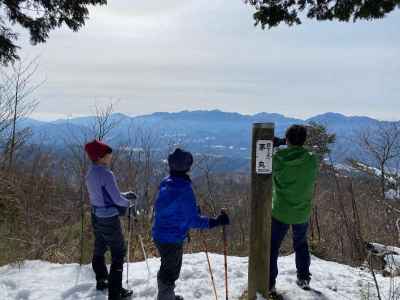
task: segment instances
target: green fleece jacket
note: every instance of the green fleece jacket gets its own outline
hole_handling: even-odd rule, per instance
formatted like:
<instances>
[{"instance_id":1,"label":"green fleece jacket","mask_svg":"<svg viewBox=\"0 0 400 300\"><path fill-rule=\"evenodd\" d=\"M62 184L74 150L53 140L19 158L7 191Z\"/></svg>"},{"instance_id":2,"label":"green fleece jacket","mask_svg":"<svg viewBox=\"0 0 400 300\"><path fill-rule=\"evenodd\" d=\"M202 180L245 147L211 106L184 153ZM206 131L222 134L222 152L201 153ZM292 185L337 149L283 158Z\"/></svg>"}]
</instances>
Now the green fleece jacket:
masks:
<instances>
[{"instance_id":1,"label":"green fleece jacket","mask_svg":"<svg viewBox=\"0 0 400 300\"><path fill-rule=\"evenodd\" d=\"M300 224L308 222L311 213L314 188L318 170L318 161L316 156L302 147L294 146L289 146L288 148L278 151L273 157L273 185L272 216L279 221L286 224Z\"/></svg>"}]
</instances>

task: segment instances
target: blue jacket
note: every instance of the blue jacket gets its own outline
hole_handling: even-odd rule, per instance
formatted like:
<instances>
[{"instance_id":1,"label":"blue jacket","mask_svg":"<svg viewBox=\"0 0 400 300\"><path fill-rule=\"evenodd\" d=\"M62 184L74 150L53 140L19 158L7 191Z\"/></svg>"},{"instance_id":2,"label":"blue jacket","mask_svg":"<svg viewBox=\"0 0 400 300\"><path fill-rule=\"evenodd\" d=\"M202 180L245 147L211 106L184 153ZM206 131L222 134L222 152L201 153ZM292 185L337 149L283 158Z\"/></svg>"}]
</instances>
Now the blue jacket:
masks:
<instances>
[{"instance_id":1,"label":"blue jacket","mask_svg":"<svg viewBox=\"0 0 400 300\"><path fill-rule=\"evenodd\" d=\"M196 203L196 199L193 191L190 179L182 177L170 176L163 180L160 186L158 197L155 204L155 219L152 231L153 239L159 243L183 243L190 229L193 228L202 229L209 228L209 218L200 216L198 210Z\"/></svg>"},{"instance_id":2,"label":"blue jacket","mask_svg":"<svg viewBox=\"0 0 400 300\"><path fill-rule=\"evenodd\" d=\"M129 200L122 196L120 193L116 180L112 171L103 165L93 164L88 171L86 178L86 183L91 204L94 212L97 217L112 217L118 215L124 214L124 213L129 205Z\"/></svg>"}]
</instances>

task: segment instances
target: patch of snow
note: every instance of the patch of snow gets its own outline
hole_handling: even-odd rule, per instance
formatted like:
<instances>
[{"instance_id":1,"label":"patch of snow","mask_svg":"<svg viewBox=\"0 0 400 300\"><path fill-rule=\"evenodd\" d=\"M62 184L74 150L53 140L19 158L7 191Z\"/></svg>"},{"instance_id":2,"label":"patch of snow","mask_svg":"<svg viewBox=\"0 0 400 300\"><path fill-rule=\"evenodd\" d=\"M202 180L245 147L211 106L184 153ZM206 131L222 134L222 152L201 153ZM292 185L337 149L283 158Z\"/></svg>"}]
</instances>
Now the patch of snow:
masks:
<instances>
[{"instance_id":1,"label":"patch of snow","mask_svg":"<svg viewBox=\"0 0 400 300\"><path fill-rule=\"evenodd\" d=\"M378 243L370 243L374 248L375 249L381 253L394 252L399 254L400 256L400 248L392 246L388 246Z\"/></svg>"},{"instance_id":2,"label":"patch of snow","mask_svg":"<svg viewBox=\"0 0 400 300\"><path fill-rule=\"evenodd\" d=\"M384 259L386 264L385 267L385 271L389 274L398 274L400 269L400 248L392 246L387 246L377 243L370 243L379 254L381 257L382 255Z\"/></svg>"},{"instance_id":3,"label":"patch of snow","mask_svg":"<svg viewBox=\"0 0 400 300\"><path fill-rule=\"evenodd\" d=\"M140 152L144 152L144 149L140 147L136 147L122 146L124 147L120 147L119 150L129 152L139 153Z\"/></svg>"},{"instance_id":4,"label":"patch of snow","mask_svg":"<svg viewBox=\"0 0 400 300\"><path fill-rule=\"evenodd\" d=\"M365 172L375 175L377 177L381 177L382 175L382 171L374 167L369 166L360 162L355 162L359 169L364 171ZM388 170L386 170L385 178L389 184L397 184L397 180L395 179L396 175L397 174L393 174Z\"/></svg>"},{"instance_id":5,"label":"patch of snow","mask_svg":"<svg viewBox=\"0 0 400 300\"><path fill-rule=\"evenodd\" d=\"M257 292L257 296L256 300L266 300L263 296L258 293Z\"/></svg>"},{"instance_id":6,"label":"patch of snow","mask_svg":"<svg viewBox=\"0 0 400 300\"><path fill-rule=\"evenodd\" d=\"M385 259L386 265L385 269L388 274L398 274L398 273L400 269L400 255L388 254L390 255L385 256Z\"/></svg>"},{"instance_id":7,"label":"patch of snow","mask_svg":"<svg viewBox=\"0 0 400 300\"><path fill-rule=\"evenodd\" d=\"M0 267L0 300L38 299L43 300L80 300L84 299L99 300L107 300L106 294L95 291L95 278L90 265L80 266L76 264L56 264L40 261L26 261L21 267L10 265ZM279 258L280 274L277 281L278 292L282 292L287 300L302 300L321 299L330 300L345 299L363 299L361 291L371 279L369 272L336 263L326 261L313 257L311 269L312 277L311 286L317 290L322 292L324 296L317 296L313 293L301 290L296 285L296 272L294 255ZM177 282L176 293L188 299L210 300L215 299L212 288L206 258L204 253L184 255L182 272L180 278ZM134 293L133 299L154 300L157 294L156 275L160 262L158 258L153 258L148 260L151 271L151 279L147 281L147 270L145 262L130 263L129 282L129 288L133 289ZM248 272L248 258L229 257L228 266L229 290L231 300L238 299L247 288ZM222 255L211 254L210 257L219 299L223 298L225 294L224 281L224 259ZM377 278L383 295L388 294L390 286L390 278L385 278L378 274ZM124 273L124 286L125 284L126 273Z\"/></svg>"},{"instance_id":8,"label":"patch of snow","mask_svg":"<svg viewBox=\"0 0 400 300\"><path fill-rule=\"evenodd\" d=\"M212 145L211 148L222 150L222 149L226 149L227 147L223 145Z\"/></svg>"},{"instance_id":9,"label":"patch of snow","mask_svg":"<svg viewBox=\"0 0 400 300\"><path fill-rule=\"evenodd\" d=\"M385 192L385 199L390 200L400 200L400 189L397 190L391 189Z\"/></svg>"},{"instance_id":10,"label":"patch of snow","mask_svg":"<svg viewBox=\"0 0 400 300\"><path fill-rule=\"evenodd\" d=\"M357 170L351 166L346 164L342 164L338 163L339 164L335 164L334 167L337 170L342 170L348 172L355 172L359 171Z\"/></svg>"}]
</instances>

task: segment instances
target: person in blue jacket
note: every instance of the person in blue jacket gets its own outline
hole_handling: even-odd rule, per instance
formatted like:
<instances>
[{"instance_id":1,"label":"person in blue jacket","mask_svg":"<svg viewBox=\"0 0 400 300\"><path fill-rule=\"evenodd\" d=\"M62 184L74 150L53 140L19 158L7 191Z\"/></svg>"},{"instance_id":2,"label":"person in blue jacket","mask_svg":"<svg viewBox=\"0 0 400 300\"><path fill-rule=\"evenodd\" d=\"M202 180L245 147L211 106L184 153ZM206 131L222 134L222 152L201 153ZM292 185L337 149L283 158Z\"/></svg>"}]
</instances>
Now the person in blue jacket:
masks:
<instances>
[{"instance_id":1,"label":"person in blue jacket","mask_svg":"<svg viewBox=\"0 0 400 300\"><path fill-rule=\"evenodd\" d=\"M199 211L196 202L196 198L193 191L191 180L188 174L193 163L193 157L191 153L177 148L173 153L169 155L168 160L170 175L162 181L159 188L159 193L155 205L155 219L152 230L152 236L161 257L161 265L157 275L158 289L158 293L157 300L179 300L184 299L180 296L174 294L175 282L179 277L182 265L183 247L184 241L188 235L188 231L192 228L201 229L207 229L222 226L229 225L230 221L227 214L223 211L216 219L206 217L199 215Z\"/></svg>"},{"instance_id":2,"label":"person in blue jacket","mask_svg":"<svg viewBox=\"0 0 400 300\"><path fill-rule=\"evenodd\" d=\"M130 298L132 291L124 289L122 285L123 264L126 251L124 237L121 228L119 217L124 215L129 207L130 201L136 198L135 193L129 192L121 194L114 175L110 168L112 157L112 148L97 140L95 140L85 145L85 150L92 163L88 171L86 178L86 183L89 195L92 211L92 224L95 237L92 266L96 276L97 285L96 286L97 290L106 290L108 287L108 300L118 300ZM112 261L109 275L105 262L105 253L107 249L111 250Z\"/></svg>"}]
</instances>

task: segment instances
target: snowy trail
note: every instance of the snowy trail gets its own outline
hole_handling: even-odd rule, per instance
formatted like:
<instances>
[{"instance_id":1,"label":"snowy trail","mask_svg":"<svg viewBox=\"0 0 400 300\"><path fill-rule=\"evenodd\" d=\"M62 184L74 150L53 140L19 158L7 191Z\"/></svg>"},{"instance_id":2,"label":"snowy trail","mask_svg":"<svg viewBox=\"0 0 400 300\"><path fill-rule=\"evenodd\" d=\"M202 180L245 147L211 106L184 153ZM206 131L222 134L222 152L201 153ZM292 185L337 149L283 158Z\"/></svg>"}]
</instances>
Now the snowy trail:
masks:
<instances>
[{"instance_id":1,"label":"snowy trail","mask_svg":"<svg viewBox=\"0 0 400 300\"><path fill-rule=\"evenodd\" d=\"M80 268L77 264L62 265L39 261L27 261L21 267L8 265L0 268L0 300L78 300L83 299L106 300L105 294L95 291L95 278L89 265ZM294 262L294 256L280 257L280 274L278 278L278 291L284 291L285 299L291 300L300 299L304 300L321 299L335 300L340 299L361 299L361 287L366 285L365 280L370 277L368 273L357 269L335 263L313 258L311 271L313 275L312 287L324 293L322 296L300 290L295 284L296 274ZM182 295L187 299L214 300L206 259L204 253L198 253L184 256L184 262L180 278L177 284L176 292ZM149 260L152 276L148 283L147 278L147 269L144 262L130 264L130 286L134 291L134 299L155 299L156 293L156 275L159 265L159 260L154 258ZM229 257L229 282L231 299L238 299L247 287L247 258ZM218 292L219 299L224 299L224 278L223 255L210 254ZM378 280L389 289L389 280L378 275ZM383 290L383 294L388 291Z\"/></svg>"}]
</instances>

